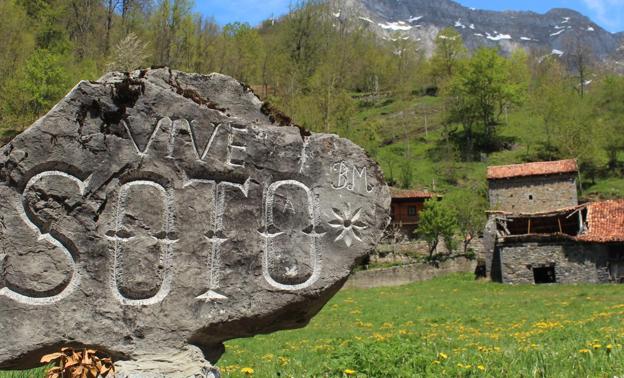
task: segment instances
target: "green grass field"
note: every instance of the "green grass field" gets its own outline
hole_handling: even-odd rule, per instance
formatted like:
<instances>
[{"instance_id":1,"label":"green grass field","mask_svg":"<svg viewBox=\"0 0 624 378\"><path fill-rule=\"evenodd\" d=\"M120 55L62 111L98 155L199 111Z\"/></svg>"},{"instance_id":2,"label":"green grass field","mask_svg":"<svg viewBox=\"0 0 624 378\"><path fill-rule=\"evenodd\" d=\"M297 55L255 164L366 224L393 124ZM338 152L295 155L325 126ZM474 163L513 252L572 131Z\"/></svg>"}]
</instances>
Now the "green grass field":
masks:
<instances>
[{"instance_id":1,"label":"green grass field","mask_svg":"<svg viewBox=\"0 0 624 378\"><path fill-rule=\"evenodd\" d=\"M242 368L252 368L256 377L338 377L350 375L360 377L610 377L624 375L624 305L623 286L585 285L571 286L508 286L492 283L474 281L472 275L459 275L396 288L341 291L306 328L226 343L226 353L218 364L227 377L243 377Z\"/></svg>"},{"instance_id":2,"label":"green grass field","mask_svg":"<svg viewBox=\"0 0 624 378\"><path fill-rule=\"evenodd\" d=\"M364 290L342 290L305 329L281 332L226 343L226 353L218 364L226 377L241 377L251 375L258 377L485 377L611 377L624 375L624 287L612 285L532 286L510 286L474 280L472 274L452 276L401 287ZM0 374L1 378L16 377L41 377L41 371L19 375Z\"/></svg>"}]
</instances>

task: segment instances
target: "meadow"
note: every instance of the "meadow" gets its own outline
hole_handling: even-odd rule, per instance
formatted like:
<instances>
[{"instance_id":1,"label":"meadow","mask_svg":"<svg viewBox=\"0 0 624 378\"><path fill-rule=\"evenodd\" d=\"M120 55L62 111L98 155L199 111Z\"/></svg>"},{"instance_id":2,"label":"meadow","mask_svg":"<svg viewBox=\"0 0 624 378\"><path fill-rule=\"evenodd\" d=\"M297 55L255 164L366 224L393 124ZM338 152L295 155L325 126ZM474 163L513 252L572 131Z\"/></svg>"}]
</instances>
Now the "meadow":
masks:
<instances>
[{"instance_id":1,"label":"meadow","mask_svg":"<svg viewBox=\"0 0 624 378\"><path fill-rule=\"evenodd\" d=\"M226 342L226 354L217 364L225 377L565 377L611 377L624 375L624 304L623 287L612 285L576 285L510 286L475 280L471 274L455 275L400 287L363 290L350 289L339 292L306 328ZM42 370L34 372L0 374L0 378L43 377Z\"/></svg>"},{"instance_id":2,"label":"meadow","mask_svg":"<svg viewBox=\"0 0 624 378\"><path fill-rule=\"evenodd\" d=\"M611 377L624 375L624 304L623 287L611 285L535 286L510 286L474 280L473 275L456 275L401 287L341 291L306 328L227 342L225 354L218 364L226 377L241 377L251 375L258 377L521 377Z\"/></svg>"}]
</instances>

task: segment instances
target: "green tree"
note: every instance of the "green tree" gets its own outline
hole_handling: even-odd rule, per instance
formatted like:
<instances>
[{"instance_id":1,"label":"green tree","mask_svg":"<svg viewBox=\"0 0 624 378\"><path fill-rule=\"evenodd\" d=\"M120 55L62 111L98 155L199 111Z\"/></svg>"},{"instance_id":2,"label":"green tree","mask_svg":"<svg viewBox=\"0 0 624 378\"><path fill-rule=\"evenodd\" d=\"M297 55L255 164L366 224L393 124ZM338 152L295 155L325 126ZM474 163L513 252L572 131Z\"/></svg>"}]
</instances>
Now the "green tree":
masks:
<instances>
[{"instance_id":1,"label":"green tree","mask_svg":"<svg viewBox=\"0 0 624 378\"><path fill-rule=\"evenodd\" d=\"M62 56L40 48L28 59L23 68L17 72L7 84L7 92L2 95L3 113L18 129L26 126L47 111L63 97L71 86L70 79L65 68L67 63Z\"/></svg>"},{"instance_id":2,"label":"green tree","mask_svg":"<svg viewBox=\"0 0 624 378\"><path fill-rule=\"evenodd\" d=\"M455 243L454 238L457 228L457 224L453 213L443 202L433 199L426 202L424 209L420 214L419 224L416 232L419 237L426 241L429 247L429 259L433 258L434 253L440 240L443 239L449 250L453 249Z\"/></svg>"},{"instance_id":3,"label":"green tree","mask_svg":"<svg viewBox=\"0 0 624 378\"><path fill-rule=\"evenodd\" d=\"M476 184L473 188L455 190L445 196L444 201L446 206L456 219L457 229L463 241L463 251L466 255L469 244L484 230L486 219L486 212L488 205L485 195L485 189Z\"/></svg>"},{"instance_id":4,"label":"green tree","mask_svg":"<svg viewBox=\"0 0 624 378\"><path fill-rule=\"evenodd\" d=\"M591 48L591 45L587 43L577 34L568 34L564 39L563 43L565 52L564 59L572 76L575 77L577 84L577 90L582 98L585 96L586 88L593 80L589 80L594 63L593 58L594 55Z\"/></svg>"},{"instance_id":5,"label":"green tree","mask_svg":"<svg viewBox=\"0 0 624 378\"><path fill-rule=\"evenodd\" d=\"M498 50L487 48L479 48L467 63L466 68L453 77L446 95L449 107L449 121L463 124L466 152L465 157L470 159L474 158L475 144L482 150L487 150L492 148L495 141L495 132L501 116L510 106L521 104L524 100L527 83L517 82L517 76L510 61L499 55Z\"/></svg>"},{"instance_id":6,"label":"green tree","mask_svg":"<svg viewBox=\"0 0 624 378\"><path fill-rule=\"evenodd\" d=\"M151 22L152 36L152 41L150 44L154 49L153 56L157 65L166 65L175 67L179 60L185 61L185 55L178 58L178 54L183 50L185 54L191 52L184 50L190 48L191 44L187 37L189 36L187 28L193 23L189 21L193 4L193 0L159 0L156 9L153 13Z\"/></svg>"},{"instance_id":7,"label":"green tree","mask_svg":"<svg viewBox=\"0 0 624 378\"><path fill-rule=\"evenodd\" d=\"M255 84L259 82L261 77L261 63L264 56L264 43L257 29L251 27L249 24L236 22L226 25L223 29L223 43L225 47L223 54L224 59L221 63L223 67L223 73L229 74L237 79L251 84Z\"/></svg>"},{"instance_id":8,"label":"green tree","mask_svg":"<svg viewBox=\"0 0 624 378\"><path fill-rule=\"evenodd\" d=\"M534 81L529 98L529 108L534 118L538 120L539 124L536 133L545 135L540 142L542 145L541 159L551 160L558 158L558 153L555 149L554 140L554 135L560 119L564 116L568 108L568 101L569 97L568 92L571 87L566 72L557 59L550 57L542 61L538 66L534 76Z\"/></svg>"},{"instance_id":9,"label":"green tree","mask_svg":"<svg viewBox=\"0 0 624 378\"><path fill-rule=\"evenodd\" d=\"M596 91L595 105L594 109L595 113L595 120L599 126L601 143L602 147L606 152L608 157L608 167L613 172L618 166L618 156L620 152L624 150L624 79L622 76L608 75L600 84Z\"/></svg>"},{"instance_id":10,"label":"green tree","mask_svg":"<svg viewBox=\"0 0 624 378\"><path fill-rule=\"evenodd\" d=\"M436 85L441 85L454 76L464 60L467 56L467 51L460 33L454 28L449 27L440 31L437 36L435 42L435 50L429 62L430 72L433 80Z\"/></svg>"},{"instance_id":11,"label":"green tree","mask_svg":"<svg viewBox=\"0 0 624 378\"><path fill-rule=\"evenodd\" d=\"M7 78L11 77L16 67L20 67L32 52L34 48L34 35L27 30L24 26L30 23L26 12L14 0L0 1L0 12L3 16L3 21L0 25L0 55L0 88L2 88L4 83Z\"/></svg>"}]
</instances>

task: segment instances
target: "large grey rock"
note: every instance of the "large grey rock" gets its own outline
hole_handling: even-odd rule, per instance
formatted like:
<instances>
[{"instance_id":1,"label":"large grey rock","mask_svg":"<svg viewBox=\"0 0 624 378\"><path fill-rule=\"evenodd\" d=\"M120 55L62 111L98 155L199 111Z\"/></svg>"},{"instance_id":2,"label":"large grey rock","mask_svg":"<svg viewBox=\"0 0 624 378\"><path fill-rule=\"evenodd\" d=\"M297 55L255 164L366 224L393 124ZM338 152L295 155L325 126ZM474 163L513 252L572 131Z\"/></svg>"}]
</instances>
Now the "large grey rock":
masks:
<instances>
[{"instance_id":1,"label":"large grey rock","mask_svg":"<svg viewBox=\"0 0 624 378\"><path fill-rule=\"evenodd\" d=\"M199 348L207 360L215 361L222 354L224 340L304 326L343 284L355 262L373 249L389 219L389 193L378 166L359 147L334 135L310 134L289 124L289 119L265 104L244 86L227 76L187 74L163 68L126 74L110 73L97 82L81 82L49 113L0 150L0 368L25 368L34 366L41 355L65 345L88 346L111 353L131 375L142 369L154 374L154 361L163 362L170 355L173 363L206 369L193 347ZM163 372L167 376L189 376L189 371Z\"/></svg>"}]
</instances>

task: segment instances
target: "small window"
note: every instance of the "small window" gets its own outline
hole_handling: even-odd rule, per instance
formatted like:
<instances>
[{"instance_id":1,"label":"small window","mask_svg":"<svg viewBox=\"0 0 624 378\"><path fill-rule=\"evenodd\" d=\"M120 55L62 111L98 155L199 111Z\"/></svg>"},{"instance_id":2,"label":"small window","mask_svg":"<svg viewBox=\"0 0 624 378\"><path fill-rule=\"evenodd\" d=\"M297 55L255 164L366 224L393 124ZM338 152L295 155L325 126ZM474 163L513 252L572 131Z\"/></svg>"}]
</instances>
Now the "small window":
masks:
<instances>
[{"instance_id":1,"label":"small window","mask_svg":"<svg viewBox=\"0 0 624 378\"><path fill-rule=\"evenodd\" d=\"M417 210L415 206L409 206L408 209L408 216L416 216L417 214Z\"/></svg>"},{"instance_id":2,"label":"small window","mask_svg":"<svg viewBox=\"0 0 624 378\"><path fill-rule=\"evenodd\" d=\"M555 266L548 266L550 267L545 267L533 268L534 280L536 284L543 284L556 283Z\"/></svg>"},{"instance_id":3,"label":"small window","mask_svg":"<svg viewBox=\"0 0 624 378\"><path fill-rule=\"evenodd\" d=\"M531 194L528 196L529 200L533 201L532 200L534 199L532 194Z\"/></svg>"}]
</instances>

